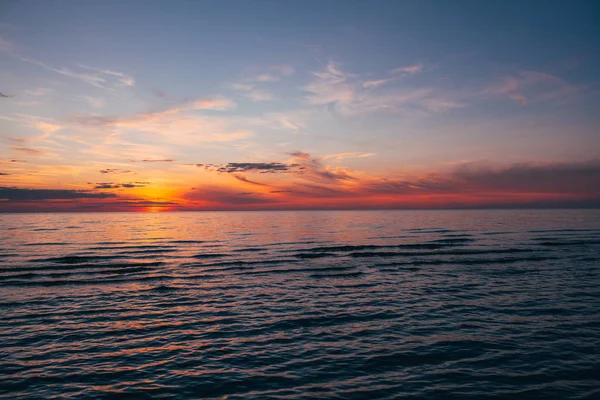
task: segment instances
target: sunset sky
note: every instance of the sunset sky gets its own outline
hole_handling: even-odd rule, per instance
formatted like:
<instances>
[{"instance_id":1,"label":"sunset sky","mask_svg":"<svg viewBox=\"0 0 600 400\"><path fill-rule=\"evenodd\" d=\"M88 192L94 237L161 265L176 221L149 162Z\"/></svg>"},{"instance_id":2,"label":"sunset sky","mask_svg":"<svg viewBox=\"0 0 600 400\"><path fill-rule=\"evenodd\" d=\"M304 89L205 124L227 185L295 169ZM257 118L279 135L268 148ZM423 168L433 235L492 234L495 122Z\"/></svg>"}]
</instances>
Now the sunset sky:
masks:
<instances>
[{"instance_id":1,"label":"sunset sky","mask_svg":"<svg viewBox=\"0 0 600 400\"><path fill-rule=\"evenodd\" d=\"M440 208L483 207L600 207L600 9L600 3L590 1L129 1L0 1L0 211L103 211Z\"/></svg>"}]
</instances>

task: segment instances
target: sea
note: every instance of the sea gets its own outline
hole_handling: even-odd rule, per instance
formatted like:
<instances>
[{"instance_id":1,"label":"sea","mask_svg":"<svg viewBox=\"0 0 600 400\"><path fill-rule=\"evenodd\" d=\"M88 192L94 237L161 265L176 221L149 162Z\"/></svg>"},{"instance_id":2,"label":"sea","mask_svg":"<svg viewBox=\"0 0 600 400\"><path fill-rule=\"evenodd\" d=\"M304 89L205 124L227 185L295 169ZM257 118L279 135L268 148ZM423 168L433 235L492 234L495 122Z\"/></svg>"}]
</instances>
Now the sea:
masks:
<instances>
[{"instance_id":1,"label":"sea","mask_svg":"<svg viewBox=\"0 0 600 400\"><path fill-rule=\"evenodd\" d=\"M0 214L0 399L545 399L600 399L600 210L444 210L436 211L329 211Z\"/></svg>"}]
</instances>

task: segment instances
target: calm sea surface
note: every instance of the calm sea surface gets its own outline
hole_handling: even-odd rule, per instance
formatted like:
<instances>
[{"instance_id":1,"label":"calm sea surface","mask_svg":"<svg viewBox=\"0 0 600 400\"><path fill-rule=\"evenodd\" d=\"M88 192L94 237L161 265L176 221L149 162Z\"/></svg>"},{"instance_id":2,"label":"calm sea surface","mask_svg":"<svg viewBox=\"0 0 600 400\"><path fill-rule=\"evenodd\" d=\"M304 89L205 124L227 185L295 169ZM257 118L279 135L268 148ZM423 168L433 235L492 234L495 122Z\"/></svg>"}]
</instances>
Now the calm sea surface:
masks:
<instances>
[{"instance_id":1,"label":"calm sea surface","mask_svg":"<svg viewBox=\"0 0 600 400\"><path fill-rule=\"evenodd\" d=\"M600 399L600 211L521 211L452 211L145 213L0 215L0 397L8 399L94 398L253 399L539 398Z\"/></svg>"}]
</instances>

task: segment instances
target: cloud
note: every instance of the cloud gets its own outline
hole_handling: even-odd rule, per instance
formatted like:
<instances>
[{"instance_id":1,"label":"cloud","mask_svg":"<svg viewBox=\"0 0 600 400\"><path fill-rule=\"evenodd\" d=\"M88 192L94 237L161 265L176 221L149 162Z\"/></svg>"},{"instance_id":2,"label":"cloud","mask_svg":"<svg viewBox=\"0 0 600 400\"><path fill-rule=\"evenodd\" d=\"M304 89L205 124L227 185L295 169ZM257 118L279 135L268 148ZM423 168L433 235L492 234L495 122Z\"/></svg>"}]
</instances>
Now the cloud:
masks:
<instances>
[{"instance_id":1,"label":"cloud","mask_svg":"<svg viewBox=\"0 0 600 400\"><path fill-rule=\"evenodd\" d=\"M413 64L413 65L396 68L391 71L393 74L406 75L416 74L417 73L422 72L423 68L422 64Z\"/></svg>"},{"instance_id":2,"label":"cloud","mask_svg":"<svg viewBox=\"0 0 600 400\"><path fill-rule=\"evenodd\" d=\"M288 154L301 160L309 160L310 158L310 154L305 152L298 151L294 151L289 153Z\"/></svg>"},{"instance_id":3,"label":"cloud","mask_svg":"<svg viewBox=\"0 0 600 400\"><path fill-rule=\"evenodd\" d=\"M570 84L564 80L554 75L542 72L541 71L520 71L512 75L508 75L503 77L497 82L493 84L483 91L483 94L489 94L507 98L524 106L528 105L531 101L564 101L581 92L582 88Z\"/></svg>"},{"instance_id":4,"label":"cloud","mask_svg":"<svg viewBox=\"0 0 600 400\"><path fill-rule=\"evenodd\" d=\"M135 188L146 187L148 183L149 182L138 182L120 183L106 182L102 182L100 183L96 183L94 187L94 189L106 189Z\"/></svg>"},{"instance_id":5,"label":"cloud","mask_svg":"<svg viewBox=\"0 0 600 400\"><path fill-rule=\"evenodd\" d=\"M23 61L37 65L43 68L71 78L79 80L98 88L113 90L123 87L134 86L135 82L133 77L124 73L105 69L100 69L83 65L77 66L84 71L76 71L66 68L56 68L39 61L25 57L18 57Z\"/></svg>"},{"instance_id":6,"label":"cloud","mask_svg":"<svg viewBox=\"0 0 600 400\"><path fill-rule=\"evenodd\" d=\"M86 101L91 107L99 109L104 107L105 103L104 99L100 97L85 96L83 95L78 97Z\"/></svg>"},{"instance_id":7,"label":"cloud","mask_svg":"<svg viewBox=\"0 0 600 400\"><path fill-rule=\"evenodd\" d=\"M42 122L37 122L33 125L42 132L42 136L38 138L40 139L44 139L50 136L55 132L61 129L62 129L62 127L58 125L53 124L41 121Z\"/></svg>"},{"instance_id":8,"label":"cloud","mask_svg":"<svg viewBox=\"0 0 600 400\"><path fill-rule=\"evenodd\" d=\"M225 110L231 107L233 103L226 99L207 100L200 99L189 101L182 105L170 108L165 110L142 113L138 113L134 115L121 117L115 116L109 116L93 114L89 115L74 115L73 121L83 125L103 127L126 128L138 128L142 130L146 129L150 130L158 124L162 124L170 122L182 112L200 110ZM179 117L175 119L183 119Z\"/></svg>"},{"instance_id":9,"label":"cloud","mask_svg":"<svg viewBox=\"0 0 600 400\"><path fill-rule=\"evenodd\" d=\"M351 116L376 112L425 112L429 113L445 111L464 106L449 96L432 87L410 88L404 88L398 85L384 85L405 75L411 74L421 71L420 67L414 66L404 67L396 71L396 74L405 74L396 77L364 81L359 75L348 73L342 70L340 64L330 61L325 67L323 71L313 72L314 79L303 88L308 94L305 99L309 105L321 105L337 111L344 115Z\"/></svg>"},{"instance_id":10,"label":"cloud","mask_svg":"<svg viewBox=\"0 0 600 400\"><path fill-rule=\"evenodd\" d=\"M219 164L192 164L198 167L203 168L208 171L223 173L240 173L244 172L267 173L277 173L300 172L302 166L299 164L286 164L278 162L254 163L245 163L233 162L235 163Z\"/></svg>"},{"instance_id":11,"label":"cloud","mask_svg":"<svg viewBox=\"0 0 600 400\"><path fill-rule=\"evenodd\" d=\"M253 77L248 80L256 82L274 82L279 80L283 77L289 76L294 73L294 68L288 65L281 65L277 66L272 66L268 68L268 72L263 73Z\"/></svg>"},{"instance_id":12,"label":"cloud","mask_svg":"<svg viewBox=\"0 0 600 400\"><path fill-rule=\"evenodd\" d=\"M242 182L260 186L269 186L267 185L259 182L253 181L249 179L243 175L238 174L234 174L233 177L238 180Z\"/></svg>"},{"instance_id":13,"label":"cloud","mask_svg":"<svg viewBox=\"0 0 600 400\"><path fill-rule=\"evenodd\" d=\"M32 155L47 155L48 153L44 151L36 149L26 147L18 146L11 146L11 150L12 149L19 152L26 153Z\"/></svg>"},{"instance_id":14,"label":"cloud","mask_svg":"<svg viewBox=\"0 0 600 400\"><path fill-rule=\"evenodd\" d=\"M301 166L303 174L303 178L312 180L333 182L346 181L352 181L358 179L347 170L342 168L333 168L322 163L323 158L312 157L309 153L298 151L288 153L294 157L296 163L297 163Z\"/></svg>"},{"instance_id":15,"label":"cloud","mask_svg":"<svg viewBox=\"0 0 600 400\"><path fill-rule=\"evenodd\" d=\"M370 157L375 155L375 153L367 153L353 152L350 152L346 153L342 153L332 154L326 155L322 157L323 160L332 159L340 160L344 159L359 158L363 158Z\"/></svg>"},{"instance_id":16,"label":"cloud","mask_svg":"<svg viewBox=\"0 0 600 400\"><path fill-rule=\"evenodd\" d=\"M185 199L190 200L201 201L204 208L221 208L226 209L232 206L236 207L241 206L270 204L278 201L275 199L271 199L266 196L252 192L240 192L232 188L213 185L204 185L189 192L184 195Z\"/></svg>"},{"instance_id":17,"label":"cloud","mask_svg":"<svg viewBox=\"0 0 600 400\"><path fill-rule=\"evenodd\" d=\"M196 143L219 142L232 142L251 137L255 134L247 129L232 129L231 126L239 119L209 115L199 115L196 111L221 111L230 109L236 104L231 101L223 98L203 99L191 100L179 105L163 110L149 112L123 116L112 116L93 114L72 116L71 121L78 125L80 129L86 128L90 129L103 130L112 135L134 133L139 134L143 133L161 136L164 141L172 145L189 146Z\"/></svg>"},{"instance_id":18,"label":"cloud","mask_svg":"<svg viewBox=\"0 0 600 400\"><path fill-rule=\"evenodd\" d=\"M102 174L106 174L123 173L128 173L132 172L131 170L127 170L116 168L108 168L98 171Z\"/></svg>"},{"instance_id":19,"label":"cloud","mask_svg":"<svg viewBox=\"0 0 600 400\"><path fill-rule=\"evenodd\" d=\"M13 174L8 173L0 172L0 176L8 176Z\"/></svg>"},{"instance_id":20,"label":"cloud","mask_svg":"<svg viewBox=\"0 0 600 400\"><path fill-rule=\"evenodd\" d=\"M494 168L481 163L472 163L460 164L448 173L430 173L418 179L371 179L361 183L361 192L377 194L393 194L397 195L418 194L438 195L443 194L489 194L496 193L500 195L513 194L519 194L525 199L530 195L540 194L553 195L594 196L600 198L600 160L592 160L587 162L575 163L532 164L526 163Z\"/></svg>"},{"instance_id":21,"label":"cloud","mask_svg":"<svg viewBox=\"0 0 600 400\"><path fill-rule=\"evenodd\" d=\"M0 93L0 97L3 98L8 98L15 97L11 95L7 95L1 92Z\"/></svg>"},{"instance_id":22,"label":"cloud","mask_svg":"<svg viewBox=\"0 0 600 400\"><path fill-rule=\"evenodd\" d=\"M2 52L8 53L12 52L14 48L14 46L11 42L6 39L2 37L0 37L0 53L4 53Z\"/></svg>"},{"instance_id":23,"label":"cloud","mask_svg":"<svg viewBox=\"0 0 600 400\"><path fill-rule=\"evenodd\" d=\"M54 90L49 88L42 87L34 89L26 90L25 89L24 93L30 96L37 97L41 97L54 93Z\"/></svg>"},{"instance_id":24,"label":"cloud","mask_svg":"<svg viewBox=\"0 0 600 400\"><path fill-rule=\"evenodd\" d=\"M263 85L281 80L284 77L290 76L294 73L294 69L288 65L280 65L278 66L272 66L268 68L267 72L248 78L244 83L233 83L229 85L233 90L237 91L239 95L248 99L254 102L273 101L277 99L277 97L272 91L264 89Z\"/></svg>"},{"instance_id":25,"label":"cloud","mask_svg":"<svg viewBox=\"0 0 600 400\"><path fill-rule=\"evenodd\" d=\"M276 96L271 92L263 90L254 90L249 92L248 91L247 97L251 100L255 102L264 101L272 101L276 99Z\"/></svg>"},{"instance_id":26,"label":"cloud","mask_svg":"<svg viewBox=\"0 0 600 400\"><path fill-rule=\"evenodd\" d=\"M423 70L423 66L420 64L416 64L407 66L394 69L391 71L392 77L382 79L366 81L361 84L365 88L375 88L383 85L393 81L397 79L421 72Z\"/></svg>"},{"instance_id":27,"label":"cloud","mask_svg":"<svg viewBox=\"0 0 600 400\"><path fill-rule=\"evenodd\" d=\"M496 169L475 164L467 164L459 166L452 175L452 181L457 183L456 186L475 191L488 190L519 192L550 193L561 193L600 194L600 160L592 160L586 162L572 163L534 164L527 163L515 164L505 168Z\"/></svg>"},{"instance_id":28,"label":"cloud","mask_svg":"<svg viewBox=\"0 0 600 400\"><path fill-rule=\"evenodd\" d=\"M254 102L268 101L272 101L276 99L276 97L274 93L270 91L258 88L252 84L241 84L232 84L230 87L238 92L240 96L247 98Z\"/></svg>"},{"instance_id":29,"label":"cloud","mask_svg":"<svg viewBox=\"0 0 600 400\"><path fill-rule=\"evenodd\" d=\"M143 159L141 160L130 160L130 162L138 162L155 163L172 162L176 161L172 159Z\"/></svg>"},{"instance_id":30,"label":"cloud","mask_svg":"<svg viewBox=\"0 0 600 400\"><path fill-rule=\"evenodd\" d=\"M362 85L365 88L372 88L381 86L392 81L395 78L385 78L387 79L383 79L368 81L363 82Z\"/></svg>"},{"instance_id":31,"label":"cloud","mask_svg":"<svg viewBox=\"0 0 600 400\"><path fill-rule=\"evenodd\" d=\"M97 193L88 191L80 190L52 189L36 189L22 188L0 187L0 199L10 201L33 201L46 200L69 199L80 199L89 198L102 199L114 197L116 196L114 194L106 193Z\"/></svg>"}]
</instances>

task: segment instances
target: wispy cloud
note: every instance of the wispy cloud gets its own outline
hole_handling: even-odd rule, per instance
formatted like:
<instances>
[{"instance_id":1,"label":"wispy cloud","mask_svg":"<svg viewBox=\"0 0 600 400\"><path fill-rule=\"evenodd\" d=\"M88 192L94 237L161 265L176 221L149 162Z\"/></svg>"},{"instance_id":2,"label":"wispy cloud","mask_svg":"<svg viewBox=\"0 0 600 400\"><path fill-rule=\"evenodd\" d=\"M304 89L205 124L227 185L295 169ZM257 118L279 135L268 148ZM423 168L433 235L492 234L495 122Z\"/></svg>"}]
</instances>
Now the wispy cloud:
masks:
<instances>
[{"instance_id":1,"label":"wispy cloud","mask_svg":"<svg viewBox=\"0 0 600 400\"><path fill-rule=\"evenodd\" d=\"M352 152L349 152L345 153L339 153L326 155L321 158L325 160L330 159L334 159L338 160L356 158L361 158L370 157L376 155L373 153L368 153Z\"/></svg>"},{"instance_id":2,"label":"wispy cloud","mask_svg":"<svg viewBox=\"0 0 600 400\"><path fill-rule=\"evenodd\" d=\"M11 42L6 39L2 37L0 37L0 52L10 52L14 49L14 45Z\"/></svg>"},{"instance_id":3,"label":"wispy cloud","mask_svg":"<svg viewBox=\"0 0 600 400\"><path fill-rule=\"evenodd\" d=\"M283 78L291 75L295 72L293 67L286 65L279 65L275 66L272 66L267 69L267 72L262 73L253 77L249 78L249 81L258 82L272 82L277 81Z\"/></svg>"},{"instance_id":4,"label":"wispy cloud","mask_svg":"<svg viewBox=\"0 0 600 400\"><path fill-rule=\"evenodd\" d=\"M104 99L100 97L95 97L82 95L78 97L86 101L90 106L94 108L99 109L103 108L105 105L105 101Z\"/></svg>"},{"instance_id":5,"label":"wispy cloud","mask_svg":"<svg viewBox=\"0 0 600 400\"><path fill-rule=\"evenodd\" d=\"M249 99L254 102L268 101L272 101L276 99L275 94L270 91L256 88L255 85L247 84L234 84L230 86L238 92L241 96Z\"/></svg>"},{"instance_id":6,"label":"wispy cloud","mask_svg":"<svg viewBox=\"0 0 600 400\"><path fill-rule=\"evenodd\" d=\"M55 93L55 90L50 88L42 87L38 87L40 88L33 89L29 89L24 91L25 94L30 96L37 97L42 97L51 94Z\"/></svg>"},{"instance_id":7,"label":"wispy cloud","mask_svg":"<svg viewBox=\"0 0 600 400\"><path fill-rule=\"evenodd\" d=\"M239 174L234 174L233 177L238 180L242 182L247 183L254 185L261 186L269 186L265 184L255 181L252 180L243 175Z\"/></svg>"},{"instance_id":8,"label":"wispy cloud","mask_svg":"<svg viewBox=\"0 0 600 400\"><path fill-rule=\"evenodd\" d=\"M19 56L19 58L23 61L37 65L47 70L75 79L82 81L95 87L111 90L123 87L135 86L135 81L133 77L127 74L120 72L104 69L100 69L83 65L78 65L79 71L75 71L71 69L62 67L60 68L53 67L45 63L31 58Z\"/></svg>"},{"instance_id":9,"label":"wispy cloud","mask_svg":"<svg viewBox=\"0 0 600 400\"><path fill-rule=\"evenodd\" d=\"M501 79L484 90L483 94L505 97L524 106L533 101L564 101L576 94L581 92L582 88L571 84L560 78L554 75L542 72L534 71L520 71L514 74L502 77Z\"/></svg>"},{"instance_id":10,"label":"wispy cloud","mask_svg":"<svg viewBox=\"0 0 600 400\"><path fill-rule=\"evenodd\" d=\"M131 162L135 162L154 163L168 163L176 161L172 159L143 159L141 160L131 160Z\"/></svg>"},{"instance_id":11,"label":"wispy cloud","mask_svg":"<svg viewBox=\"0 0 600 400\"><path fill-rule=\"evenodd\" d=\"M55 132L61 129L63 127L62 126L49 123L48 122L40 121L41 122L37 122L33 125L42 132L42 134L38 139L42 140L47 138L49 137Z\"/></svg>"},{"instance_id":12,"label":"wispy cloud","mask_svg":"<svg viewBox=\"0 0 600 400\"><path fill-rule=\"evenodd\" d=\"M236 105L233 101L223 98L216 99L201 99L188 101L180 105L163 110L122 116L110 116L98 114L78 115L72 116L72 122L83 127L98 129L104 129L116 133L132 132L145 133L162 136L169 144L188 145L192 143L221 142L230 142L250 137L254 133L246 129L230 129L230 119L223 117L218 117L211 115L199 115L196 111L221 111L230 109Z\"/></svg>"},{"instance_id":13,"label":"wispy cloud","mask_svg":"<svg viewBox=\"0 0 600 400\"><path fill-rule=\"evenodd\" d=\"M231 89L235 90L239 95L248 99L254 102L273 101L277 99L277 96L270 90L265 89L265 84L266 84L278 81L285 77L292 75L295 72L293 67L286 65L270 66L266 72L256 75L246 79L241 82L233 83L229 85Z\"/></svg>"},{"instance_id":14,"label":"wispy cloud","mask_svg":"<svg viewBox=\"0 0 600 400\"><path fill-rule=\"evenodd\" d=\"M415 64L407 66L406 66L393 69L390 73L401 75L409 75L418 73L423 71L423 65L421 64Z\"/></svg>"},{"instance_id":15,"label":"wispy cloud","mask_svg":"<svg viewBox=\"0 0 600 400\"><path fill-rule=\"evenodd\" d=\"M11 146L11 149L15 151L31 155L36 155L36 156L49 154L45 151L44 151L37 149L27 147L17 146Z\"/></svg>"},{"instance_id":16,"label":"wispy cloud","mask_svg":"<svg viewBox=\"0 0 600 400\"><path fill-rule=\"evenodd\" d=\"M122 174L126 173L130 173L133 171L117 168L108 168L98 171L102 174L111 174L120 173Z\"/></svg>"},{"instance_id":17,"label":"wispy cloud","mask_svg":"<svg viewBox=\"0 0 600 400\"><path fill-rule=\"evenodd\" d=\"M340 64L330 61L322 71L313 72L314 79L303 88L309 93L306 98L308 105L318 105L332 107L341 113L347 115L365 114L379 111L434 112L440 112L455 108L463 107L464 105L447 94L442 93L432 87L411 88L394 85L390 88L386 84L398 79L398 77L392 77L373 80L364 80L359 75L346 72L342 69ZM422 67L416 65L399 69L395 71L400 77L420 72Z\"/></svg>"}]
</instances>

